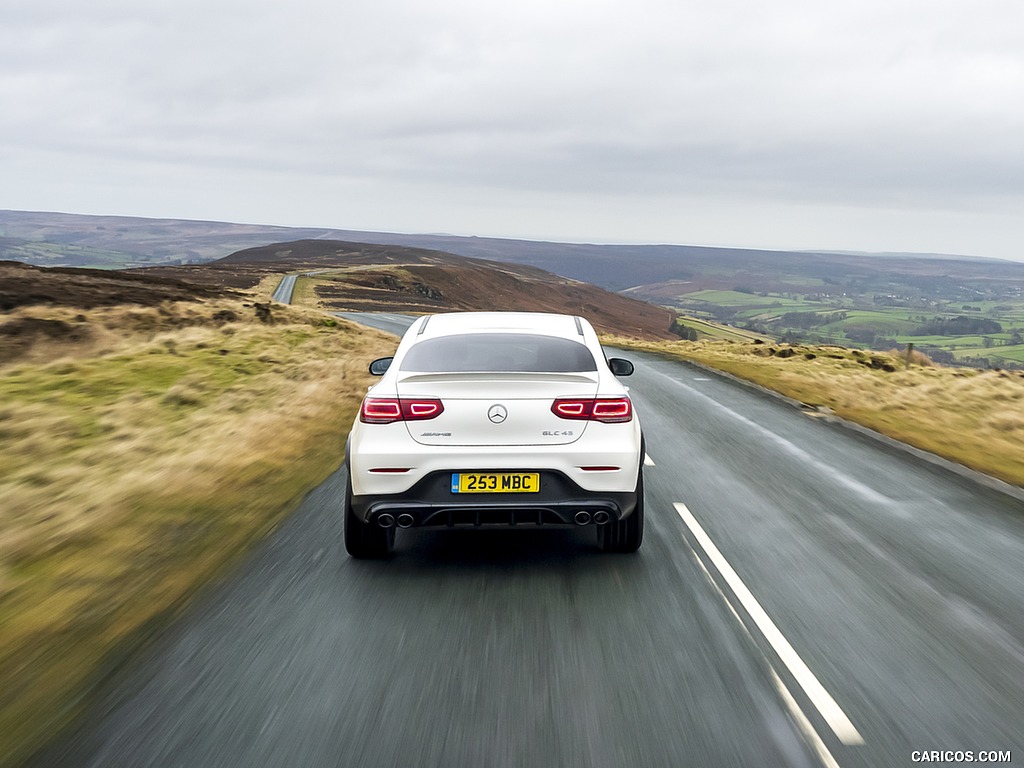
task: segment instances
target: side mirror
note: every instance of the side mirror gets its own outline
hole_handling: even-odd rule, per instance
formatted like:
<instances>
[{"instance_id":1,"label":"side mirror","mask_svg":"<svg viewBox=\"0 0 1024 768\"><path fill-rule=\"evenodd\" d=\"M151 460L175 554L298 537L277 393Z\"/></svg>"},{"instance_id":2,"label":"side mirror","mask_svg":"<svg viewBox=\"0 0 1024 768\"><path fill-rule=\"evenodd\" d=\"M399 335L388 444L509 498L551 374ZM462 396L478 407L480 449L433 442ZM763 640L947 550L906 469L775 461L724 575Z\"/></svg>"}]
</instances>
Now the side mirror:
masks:
<instances>
[{"instance_id":1,"label":"side mirror","mask_svg":"<svg viewBox=\"0 0 1024 768\"><path fill-rule=\"evenodd\" d=\"M369 368L369 372L374 375L380 376L387 372L394 358L392 357L385 357L377 359L370 363Z\"/></svg>"},{"instance_id":2,"label":"side mirror","mask_svg":"<svg viewBox=\"0 0 1024 768\"><path fill-rule=\"evenodd\" d=\"M634 365L628 360L617 358L609 358L608 363L611 372L616 376L628 376L634 374Z\"/></svg>"}]
</instances>

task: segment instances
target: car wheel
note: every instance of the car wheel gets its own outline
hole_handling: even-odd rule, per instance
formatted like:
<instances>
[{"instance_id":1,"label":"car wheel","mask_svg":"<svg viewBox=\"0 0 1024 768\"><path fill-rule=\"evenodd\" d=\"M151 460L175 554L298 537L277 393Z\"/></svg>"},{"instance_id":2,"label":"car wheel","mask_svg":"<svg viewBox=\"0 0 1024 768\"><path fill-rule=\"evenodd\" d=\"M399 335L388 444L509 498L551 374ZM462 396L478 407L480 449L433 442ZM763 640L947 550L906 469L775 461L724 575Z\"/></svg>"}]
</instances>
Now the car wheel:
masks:
<instances>
[{"instance_id":1,"label":"car wheel","mask_svg":"<svg viewBox=\"0 0 1024 768\"><path fill-rule=\"evenodd\" d=\"M642 544L644 527L644 500L643 467L641 466L638 475L636 491L637 496L636 505L632 513L626 518L619 522L608 523L597 528L599 546L604 552L627 553L636 552Z\"/></svg>"},{"instance_id":2,"label":"car wheel","mask_svg":"<svg viewBox=\"0 0 1024 768\"><path fill-rule=\"evenodd\" d=\"M378 559L387 557L393 550L395 532L393 528L384 528L361 522L355 514L352 507L351 477L348 475L344 501L344 539L347 552L353 557L359 559Z\"/></svg>"}]
</instances>

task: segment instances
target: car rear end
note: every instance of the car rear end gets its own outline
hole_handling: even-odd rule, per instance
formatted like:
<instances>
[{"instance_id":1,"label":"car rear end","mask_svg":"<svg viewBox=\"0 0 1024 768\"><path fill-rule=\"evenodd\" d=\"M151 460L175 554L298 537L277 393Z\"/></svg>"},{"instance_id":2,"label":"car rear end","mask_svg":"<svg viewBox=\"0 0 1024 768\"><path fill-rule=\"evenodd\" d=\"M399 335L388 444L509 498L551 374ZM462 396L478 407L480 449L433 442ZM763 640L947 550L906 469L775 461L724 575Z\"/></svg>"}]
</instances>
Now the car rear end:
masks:
<instances>
[{"instance_id":1,"label":"car rear end","mask_svg":"<svg viewBox=\"0 0 1024 768\"><path fill-rule=\"evenodd\" d=\"M569 316L526 313L464 313L423 317L412 324L382 380L368 392L349 439L348 462L351 479L351 513L356 521L367 526L432 528L605 525L619 523L636 509L642 459L640 426L627 393L608 368L596 336L587 321Z\"/></svg>"}]
</instances>

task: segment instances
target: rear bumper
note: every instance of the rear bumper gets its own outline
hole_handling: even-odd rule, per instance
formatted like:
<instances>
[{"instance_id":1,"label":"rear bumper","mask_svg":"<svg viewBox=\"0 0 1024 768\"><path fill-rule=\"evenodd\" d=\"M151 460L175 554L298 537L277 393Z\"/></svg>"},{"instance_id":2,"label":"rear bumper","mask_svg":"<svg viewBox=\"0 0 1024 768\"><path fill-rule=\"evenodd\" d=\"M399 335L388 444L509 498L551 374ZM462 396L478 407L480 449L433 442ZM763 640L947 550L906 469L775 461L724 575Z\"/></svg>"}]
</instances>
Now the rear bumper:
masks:
<instances>
[{"instance_id":1,"label":"rear bumper","mask_svg":"<svg viewBox=\"0 0 1024 768\"><path fill-rule=\"evenodd\" d=\"M354 496L414 494L422 482L435 474L453 471L550 471L570 480L584 494L610 495L632 492L636 487L639 465L642 460L642 437L638 420L622 424L588 424L585 435L571 445L523 446L424 446L410 439L404 422L388 425L366 425L355 422L346 447L346 460L350 469ZM584 467L610 467L608 471L587 471Z\"/></svg>"},{"instance_id":2,"label":"rear bumper","mask_svg":"<svg viewBox=\"0 0 1024 768\"><path fill-rule=\"evenodd\" d=\"M358 519L369 524L392 525L397 520L402 527L459 528L503 528L523 526L573 527L593 522L616 522L630 515L636 506L637 492L595 492L585 490L561 472L541 469L540 491L535 493L477 494L452 494L451 489L451 471L432 472L405 491L395 494L371 494L352 497L352 509Z\"/></svg>"}]
</instances>

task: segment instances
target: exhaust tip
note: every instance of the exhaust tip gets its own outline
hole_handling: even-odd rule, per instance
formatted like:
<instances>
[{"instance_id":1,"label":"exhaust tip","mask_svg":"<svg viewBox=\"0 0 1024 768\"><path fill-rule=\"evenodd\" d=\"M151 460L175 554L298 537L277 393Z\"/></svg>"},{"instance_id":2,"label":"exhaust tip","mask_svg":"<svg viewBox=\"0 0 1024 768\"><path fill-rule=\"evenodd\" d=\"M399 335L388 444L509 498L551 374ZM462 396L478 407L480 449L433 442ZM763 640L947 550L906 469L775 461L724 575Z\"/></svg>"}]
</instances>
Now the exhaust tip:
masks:
<instances>
[{"instance_id":1,"label":"exhaust tip","mask_svg":"<svg viewBox=\"0 0 1024 768\"><path fill-rule=\"evenodd\" d=\"M397 521L397 525L401 528L407 528L411 527L414 523L414 519L412 515L408 513L403 513L398 516Z\"/></svg>"},{"instance_id":2,"label":"exhaust tip","mask_svg":"<svg viewBox=\"0 0 1024 768\"><path fill-rule=\"evenodd\" d=\"M610 514L604 511L600 511L594 514L593 519L595 523L600 525L607 524L610 520Z\"/></svg>"},{"instance_id":3,"label":"exhaust tip","mask_svg":"<svg viewBox=\"0 0 1024 768\"><path fill-rule=\"evenodd\" d=\"M575 514L574 519L576 524L581 526L586 525L591 522L591 515L589 512L581 510Z\"/></svg>"},{"instance_id":4,"label":"exhaust tip","mask_svg":"<svg viewBox=\"0 0 1024 768\"><path fill-rule=\"evenodd\" d=\"M377 522L380 527L385 528L390 528L394 526L396 522L394 516L388 513L383 513L377 517Z\"/></svg>"}]
</instances>

